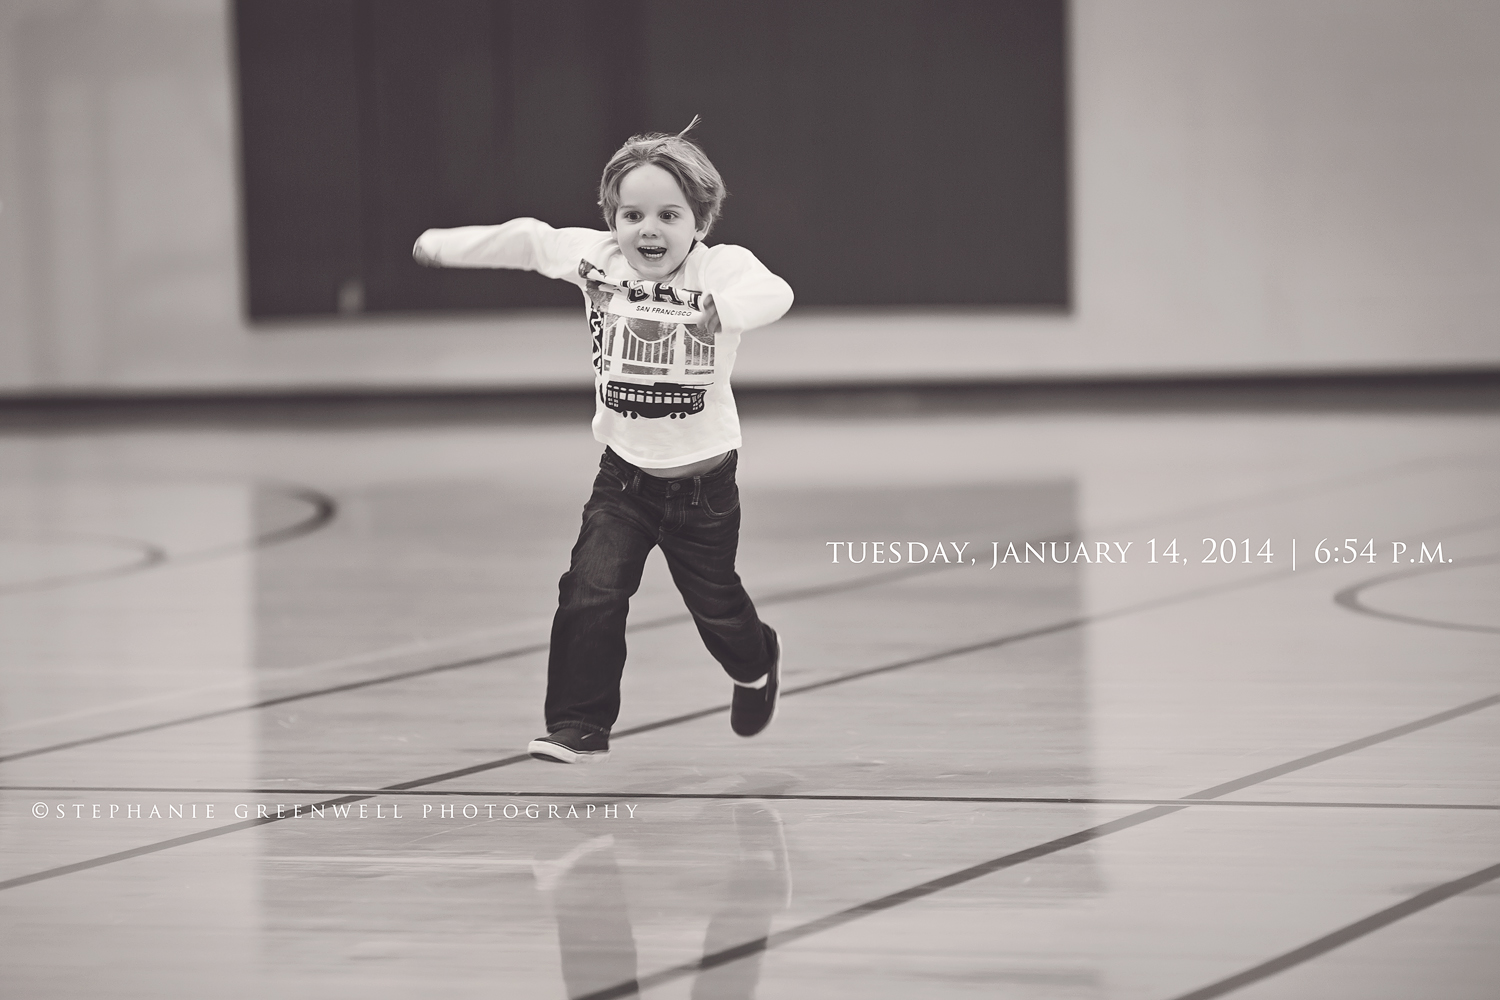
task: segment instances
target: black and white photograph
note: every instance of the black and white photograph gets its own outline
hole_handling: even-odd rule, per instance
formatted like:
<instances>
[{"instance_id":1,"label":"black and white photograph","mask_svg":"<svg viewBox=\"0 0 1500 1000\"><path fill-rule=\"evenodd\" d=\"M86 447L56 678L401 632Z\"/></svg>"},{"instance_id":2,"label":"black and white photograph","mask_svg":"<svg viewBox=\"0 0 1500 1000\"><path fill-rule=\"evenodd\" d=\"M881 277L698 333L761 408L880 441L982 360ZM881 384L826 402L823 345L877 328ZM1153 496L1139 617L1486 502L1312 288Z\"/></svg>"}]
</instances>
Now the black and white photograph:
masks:
<instances>
[{"instance_id":1,"label":"black and white photograph","mask_svg":"<svg viewBox=\"0 0 1500 1000\"><path fill-rule=\"evenodd\" d=\"M407 1000L422 997L546 1000L1493 1000L1500 992L1500 2L1454 0L0 0L0 994L8 1000Z\"/></svg>"}]
</instances>

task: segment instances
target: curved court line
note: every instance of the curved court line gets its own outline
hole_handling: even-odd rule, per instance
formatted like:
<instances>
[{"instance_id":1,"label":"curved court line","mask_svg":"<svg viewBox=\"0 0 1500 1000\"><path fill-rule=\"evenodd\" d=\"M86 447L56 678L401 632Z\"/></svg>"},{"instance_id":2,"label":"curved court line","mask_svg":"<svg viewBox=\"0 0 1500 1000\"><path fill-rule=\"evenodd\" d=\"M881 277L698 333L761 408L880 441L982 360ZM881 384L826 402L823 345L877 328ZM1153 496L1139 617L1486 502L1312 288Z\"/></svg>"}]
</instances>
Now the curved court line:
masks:
<instances>
[{"instance_id":1,"label":"curved court line","mask_svg":"<svg viewBox=\"0 0 1500 1000\"><path fill-rule=\"evenodd\" d=\"M81 534L76 537L108 538L146 550L148 555L141 560L124 567L0 586L0 596L49 590L131 575L164 566L201 562L240 552L257 551L319 531L337 517L337 502L330 496L312 488L295 484L268 482L270 489L309 504L312 509L310 514L288 525L255 535L250 538L184 552L174 555L161 546L142 540L109 536L89 536Z\"/></svg>"},{"instance_id":2,"label":"curved court line","mask_svg":"<svg viewBox=\"0 0 1500 1000\"><path fill-rule=\"evenodd\" d=\"M387 675L365 681L332 686L228 708L105 733L0 756L0 763L97 743L294 701L432 674L508 660L538 651L537 643ZM1217 510L1225 510L1329 492L1363 481L1378 480L1416 466L1452 464L1465 456L1451 455L1404 460L1389 466L1286 489L1271 490L1241 498L1187 508L1152 519L1115 523L1089 529L1090 534L1107 533L1155 524L1172 517L1199 516ZM925 566L917 570L905 567L838 584L818 585L778 592L760 600L761 605L783 603L886 583L946 567ZM689 622L691 617L684 612L627 626L627 633ZM1446 533L1463 533L1500 519L1492 516L1442 529ZM318 530L337 513L333 499L317 493L329 505L326 518L307 531ZM361 656L378 660L380 650ZM1069 538L1085 529L1075 526Z\"/></svg>"},{"instance_id":3,"label":"curved court line","mask_svg":"<svg viewBox=\"0 0 1500 1000\"><path fill-rule=\"evenodd\" d=\"M317 489L299 484L263 481L271 489L306 503L313 509L308 516L291 524L255 535L249 539L191 551L172 557L171 562L178 563L205 561L234 553L264 549L310 535L326 527L336 519L338 512L338 503L333 497Z\"/></svg>"},{"instance_id":4,"label":"curved court line","mask_svg":"<svg viewBox=\"0 0 1500 1000\"><path fill-rule=\"evenodd\" d=\"M47 534L29 535L7 534L7 538L29 540L54 538L69 539L83 539L108 543L117 547L130 549L137 554L137 558L128 563L103 569L38 578L0 585L0 596L15 593L27 593L61 588L80 583L128 575L145 570L165 562L169 558L166 550L148 541L127 537L75 532L55 532Z\"/></svg>"},{"instance_id":5,"label":"curved court line","mask_svg":"<svg viewBox=\"0 0 1500 1000\"><path fill-rule=\"evenodd\" d=\"M29 749L0 756L0 764L254 710L476 666L491 664L546 650L545 641L493 653L272 698ZM1078 616L1030 629L783 689L783 697L1014 643L1268 581L1294 575L1288 568L1247 578L1230 581L1089 616ZM760 603L767 606L868 587L944 569L924 566L917 570L909 567L839 583L792 589L763 598ZM728 710L728 704L723 704L613 732L615 739L700 719ZM627 634L689 622L692 616L683 611L629 626ZM1497 520L1492 517L1438 530L1446 534L1468 529ZM528 759L526 754L506 760L513 763ZM1303 573L1318 571L1316 566Z\"/></svg>"},{"instance_id":6,"label":"curved court line","mask_svg":"<svg viewBox=\"0 0 1500 1000\"><path fill-rule=\"evenodd\" d=\"M1059 632L1078 626L1293 575L1293 570L1286 569L1160 598L1093 616L1081 616L1044 626L843 675L783 690L786 696ZM272 705L503 659L546 648L544 642L520 649L337 686L314 692L306 692L124 731L76 740L1 757L3 762ZM0 883L0 890L97 866L276 821L276 818L248 820L215 830L206 831ZM532 760L529 754L523 753L389 786L381 791L406 790ZM882 574L847 583L797 589L778 596L782 601L867 586L914 574L909 568L896 573ZM699 719L729 710L726 703L612 733L617 739ZM1434 717L1439 721L1500 701L1500 694ZM691 619L684 612L643 624L640 628L655 627ZM372 798L374 794L359 793L315 805L340 805ZM1217 795L1262 779L1259 772L1237 783L1218 787ZM1433 723L1421 720L1397 730L1411 731ZM1368 739L1379 742L1383 734ZM1297 761L1286 767L1295 770Z\"/></svg>"},{"instance_id":7,"label":"curved court line","mask_svg":"<svg viewBox=\"0 0 1500 1000\"><path fill-rule=\"evenodd\" d=\"M0 755L0 764L235 714L456 670L504 661L546 650L547 640L506 650L271 698L248 703ZM1031 639L1295 575L1295 570L1285 568L1150 600L1091 615L1081 615L1029 629L852 672L798 686L783 688L784 697ZM924 565L918 569L907 568L844 582L792 589L762 598L758 603L767 606L860 589L948 568ZM728 710L729 705L721 704L611 733L617 739L706 717ZM627 634L689 622L691 614L680 612L627 627ZM1321 566L1302 570L1304 574L1317 571ZM1492 518L1470 523L1488 523ZM1450 533L1457 529L1438 529Z\"/></svg>"},{"instance_id":8,"label":"curved court line","mask_svg":"<svg viewBox=\"0 0 1500 1000\"><path fill-rule=\"evenodd\" d=\"M755 940L703 956L700 960L664 970L648 976L599 991L577 1000L595 1000L636 994L640 989L697 973L805 937L978 878L991 873L1058 852L1186 809L1206 798L1250 785L1478 710L1500 702L1498 694L1450 710L1211 788L1186 797L1182 805L1161 805L1001 857ZM27 884L278 821L273 817L254 819L0 882L0 890ZM393 785L382 791L402 791L531 759L524 754ZM1366 933L1447 897L1443 895L1411 908L1394 907L1366 921L1400 910L1362 933ZM1464 882L1447 895L1463 891L1474 878L1489 872L1490 868L1419 896L1417 900ZM357 802L377 796L361 793L317 804L325 806ZM724 710L727 706L678 717L682 721ZM859 677L896 668L896 664L857 673ZM628 732L641 732L667 725L655 722ZM1032 632L1041 635L1058 630L1056 626ZM828 685L824 682L797 690L806 690ZM943 657L926 657L907 665ZM1344 942L1340 941L1325 947L1324 952ZM1305 961L1319 951L1296 960ZM1260 580L1282 575L1268 574ZM1269 975L1280 968L1263 973Z\"/></svg>"},{"instance_id":9,"label":"curved court line","mask_svg":"<svg viewBox=\"0 0 1500 1000\"><path fill-rule=\"evenodd\" d=\"M1178 996L1172 1000L1206 1000L1224 995L1320 956L1339 947L1452 897L1500 878L1500 864L1496 864L1434 887L1321 937L1307 944L1222 980Z\"/></svg>"},{"instance_id":10,"label":"curved court line","mask_svg":"<svg viewBox=\"0 0 1500 1000\"><path fill-rule=\"evenodd\" d=\"M1380 610L1363 603L1361 596L1365 590L1388 583L1419 576L1500 562L1500 552L1441 564L1434 564L1391 572L1345 588L1334 595L1335 603L1354 612L1403 623L1450 630L1500 634L1500 627L1428 619Z\"/></svg>"},{"instance_id":11,"label":"curved court line","mask_svg":"<svg viewBox=\"0 0 1500 1000\"><path fill-rule=\"evenodd\" d=\"M1180 798L1130 798L1055 796L1001 796L785 793L702 793L638 792L626 790L589 791L567 791L411 789L397 791L363 787L339 788L243 788L221 787L0 785L0 792L144 794L296 796L343 795L347 794L380 797L552 798L599 801L650 800L887 802L1042 805L1177 805L1200 806L1381 809L1459 811L1500 811L1500 804L1268 800L1184 800Z\"/></svg>"}]
</instances>

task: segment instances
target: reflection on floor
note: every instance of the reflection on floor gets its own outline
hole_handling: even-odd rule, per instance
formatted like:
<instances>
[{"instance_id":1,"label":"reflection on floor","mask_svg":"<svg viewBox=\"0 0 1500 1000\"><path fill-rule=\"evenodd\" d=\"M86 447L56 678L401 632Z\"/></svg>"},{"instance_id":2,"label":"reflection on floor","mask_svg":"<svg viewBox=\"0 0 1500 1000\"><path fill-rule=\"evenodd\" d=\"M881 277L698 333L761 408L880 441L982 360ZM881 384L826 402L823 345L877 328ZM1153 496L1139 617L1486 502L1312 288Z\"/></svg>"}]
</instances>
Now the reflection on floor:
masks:
<instances>
[{"instance_id":1,"label":"reflection on floor","mask_svg":"<svg viewBox=\"0 0 1500 1000\"><path fill-rule=\"evenodd\" d=\"M7 995L31 997L987 997L1492 997L1500 995L1500 599L1500 412L1476 407L1395 411L1066 410L752 415L741 459L743 578L788 645L784 705L765 735L742 741L726 725L730 685L703 649L658 558L633 603L623 709L609 762L584 768L544 765L523 754L540 721L550 613L599 448L577 421L464 420L178 426L13 428L0 434L0 946Z\"/></svg>"}]
</instances>

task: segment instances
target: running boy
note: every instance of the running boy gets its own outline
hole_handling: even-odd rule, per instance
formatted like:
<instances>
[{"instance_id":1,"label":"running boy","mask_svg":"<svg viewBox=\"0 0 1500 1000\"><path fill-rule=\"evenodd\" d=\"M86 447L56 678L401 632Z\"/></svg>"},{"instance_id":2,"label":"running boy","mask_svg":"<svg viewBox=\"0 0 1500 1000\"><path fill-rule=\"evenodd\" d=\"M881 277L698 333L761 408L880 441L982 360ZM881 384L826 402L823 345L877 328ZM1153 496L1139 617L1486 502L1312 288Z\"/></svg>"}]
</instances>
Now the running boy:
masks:
<instances>
[{"instance_id":1,"label":"running boy","mask_svg":"<svg viewBox=\"0 0 1500 1000\"><path fill-rule=\"evenodd\" d=\"M414 246L416 260L434 266L519 268L570 281L582 290L593 341L596 440L606 445L568 570L562 577L551 636L545 714L547 735L530 742L527 752L539 759L568 764L607 757L609 733L618 716L628 607L652 547L659 546L707 649L735 682L730 725L741 736L754 736L773 719L779 693L781 646L777 632L762 623L735 570L740 518L735 472L741 436L729 380L742 332L780 319L792 303L793 291L743 247L703 244L726 194L720 175L701 149L682 133L638 135L627 141L605 165L598 198L608 232L579 228L556 229L529 217L497 225L425 231Z\"/></svg>"}]
</instances>

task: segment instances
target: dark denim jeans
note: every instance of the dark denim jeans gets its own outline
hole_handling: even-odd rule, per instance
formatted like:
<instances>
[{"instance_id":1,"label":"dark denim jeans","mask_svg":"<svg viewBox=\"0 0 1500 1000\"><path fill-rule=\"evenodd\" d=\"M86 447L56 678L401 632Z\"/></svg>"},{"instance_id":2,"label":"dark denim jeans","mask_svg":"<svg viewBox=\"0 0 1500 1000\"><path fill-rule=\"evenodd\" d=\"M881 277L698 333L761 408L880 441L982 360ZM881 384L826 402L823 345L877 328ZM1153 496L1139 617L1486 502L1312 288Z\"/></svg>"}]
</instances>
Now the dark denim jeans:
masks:
<instances>
[{"instance_id":1,"label":"dark denim jeans","mask_svg":"<svg viewBox=\"0 0 1500 1000\"><path fill-rule=\"evenodd\" d=\"M552 627L545 714L549 733L571 725L608 732L618 718L620 685L626 654L625 629L630 598L637 592L647 555L657 545L709 652L735 681L751 682L767 673L775 653L774 633L761 622L734 569L740 524L739 498L735 477L738 453L732 452L719 467L703 475L672 480L655 478L606 449L571 557L571 566L559 581L559 605Z\"/></svg>"}]
</instances>

